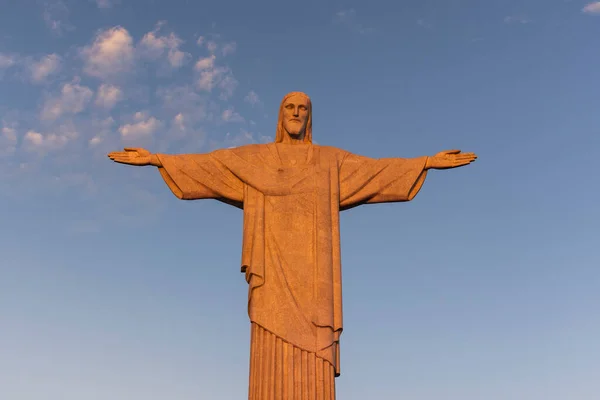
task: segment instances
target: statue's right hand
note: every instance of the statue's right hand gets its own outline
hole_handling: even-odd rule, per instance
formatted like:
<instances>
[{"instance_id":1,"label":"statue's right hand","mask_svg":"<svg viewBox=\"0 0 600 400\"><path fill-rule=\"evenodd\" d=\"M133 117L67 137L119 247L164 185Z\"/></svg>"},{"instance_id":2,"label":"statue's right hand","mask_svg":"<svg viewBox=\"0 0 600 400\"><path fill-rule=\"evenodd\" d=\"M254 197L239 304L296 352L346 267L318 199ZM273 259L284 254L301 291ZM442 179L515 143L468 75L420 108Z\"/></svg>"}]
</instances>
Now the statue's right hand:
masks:
<instances>
[{"instance_id":1,"label":"statue's right hand","mask_svg":"<svg viewBox=\"0 0 600 400\"><path fill-rule=\"evenodd\" d=\"M152 156L150 152L142 148L124 148L124 151L120 152L112 152L107 155L112 160L118 163L128 164L129 165L142 166L151 165Z\"/></svg>"}]
</instances>

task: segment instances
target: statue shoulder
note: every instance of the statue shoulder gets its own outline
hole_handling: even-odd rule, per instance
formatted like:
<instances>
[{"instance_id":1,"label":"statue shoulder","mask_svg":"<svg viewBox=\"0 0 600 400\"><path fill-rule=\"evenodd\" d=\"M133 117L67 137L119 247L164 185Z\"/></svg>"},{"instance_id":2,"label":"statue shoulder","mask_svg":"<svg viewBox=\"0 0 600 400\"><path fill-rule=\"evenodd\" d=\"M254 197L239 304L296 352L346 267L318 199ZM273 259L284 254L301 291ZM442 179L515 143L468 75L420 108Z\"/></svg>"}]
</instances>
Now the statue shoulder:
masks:
<instances>
[{"instance_id":1,"label":"statue shoulder","mask_svg":"<svg viewBox=\"0 0 600 400\"><path fill-rule=\"evenodd\" d=\"M267 144L250 144L246 145L216 150L212 153L218 157L226 157L234 155L243 159L248 160L261 155L268 151Z\"/></svg>"},{"instance_id":2,"label":"statue shoulder","mask_svg":"<svg viewBox=\"0 0 600 400\"><path fill-rule=\"evenodd\" d=\"M335 158L339 160L341 160L345 157L350 154L349 152L343 149L337 147L331 146L326 146L316 145L314 146L318 148L321 155L330 158Z\"/></svg>"}]
</instances>

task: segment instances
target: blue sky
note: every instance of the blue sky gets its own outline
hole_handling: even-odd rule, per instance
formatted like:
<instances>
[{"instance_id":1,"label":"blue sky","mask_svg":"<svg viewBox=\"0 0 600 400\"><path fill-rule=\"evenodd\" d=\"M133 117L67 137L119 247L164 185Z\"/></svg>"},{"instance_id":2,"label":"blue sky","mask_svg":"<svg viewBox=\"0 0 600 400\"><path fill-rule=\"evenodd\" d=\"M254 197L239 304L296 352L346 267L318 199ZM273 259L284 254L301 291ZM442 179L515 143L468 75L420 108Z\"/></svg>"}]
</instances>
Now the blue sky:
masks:
<instances>
[{"instance_id":1,"label":"blue sky","mask_svg":"<svg viewBox=\"0 0 600 400\"><path fill-rule=\"evenodd\" d=\"M240 399L246 397L249 347L246 284L240 271L242 213L216 201L181 202L172 195L155 169L115 165L105 153L132 145L167 153L200 152L274 139L278 103L287 91L304 90L314 100L314 141L372 157L415 157L455 148L478 153L479 161L462 169L431 172L420 194L411 203L362 206L341 214L345 329L342 339L342 376L337 379L338 399L580 400L600 398L600 330L598 172L600 85L600 3L571 0L442 1L250 2L224 0L211 2L119 0L3 1L0 19L0 277L0 398L13 400L196 399Z\"/></svg>"}]
</instances>

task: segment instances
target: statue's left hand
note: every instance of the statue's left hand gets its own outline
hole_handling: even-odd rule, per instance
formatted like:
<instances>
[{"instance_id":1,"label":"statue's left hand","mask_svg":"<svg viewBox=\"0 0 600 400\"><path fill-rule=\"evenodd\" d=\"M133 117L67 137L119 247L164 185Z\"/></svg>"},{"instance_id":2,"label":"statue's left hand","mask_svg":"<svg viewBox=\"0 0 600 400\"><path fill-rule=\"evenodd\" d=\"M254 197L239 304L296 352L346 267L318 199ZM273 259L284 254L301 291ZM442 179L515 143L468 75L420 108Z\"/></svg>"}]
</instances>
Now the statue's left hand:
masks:
<instances>
[{"instance_id":1,"label":"statue's left hand","mask_svg":"<svg viewBox=\"0 0 600 400\"><path fill-rule=\"evenodd\" d=\"M427 162L426 169L447 169L454 168L462 166L467 165L475 161L478 157L473 153L463 153L459 150L448 150L437 153L436 155L429 157Z\"/></svg>"}]
</instances>

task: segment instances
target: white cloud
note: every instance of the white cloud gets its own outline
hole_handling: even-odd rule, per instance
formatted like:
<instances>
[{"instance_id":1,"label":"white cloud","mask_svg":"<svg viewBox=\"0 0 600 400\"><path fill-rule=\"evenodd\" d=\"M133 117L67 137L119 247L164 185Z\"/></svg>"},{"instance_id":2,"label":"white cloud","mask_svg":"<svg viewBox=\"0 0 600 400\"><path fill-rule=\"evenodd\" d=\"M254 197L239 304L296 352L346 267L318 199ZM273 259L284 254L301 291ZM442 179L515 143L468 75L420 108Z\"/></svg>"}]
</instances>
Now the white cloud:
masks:
<instances>
[{"instance_id":1,"label":"white cloud","mask_svg":"<svg viewBox=\"0 0 600 400\"><path fill-rule=\"evenodd\" d=\"M93 43L83 48L81 52L84 59L84 72L89 75L103 79L107 79L120 74L131 71L134 59L134 54L133 39L127 30L122 27L118 26L106 30L100 31L96 36Z\"/></svg>"},{"instance_id":2,"label":"white cloud","mask_svg":"<svg viewBox=\"0 0 600 400\"><path fill-rule=\"evenodd\" d=\"M44 142L44 136L40 133L31 130L26 133L25 138L26 141L34 145L35 146L41 146Z\"/></svg>"},{"instance_id":3,"label":"white cloud","mask_svg":"<svg viewBox=\"0 0 600 400\"><path fill-rule=\"evenodd\" d=\"M222 112L221 117L222 120L226 122L243 122L245 121L243 117L238 113L234 111L233 107L230 107Z\"/></svg>"},{"instance_id":4,"label":"white cloud","mask_svg":"<svg viewBox=\"0 0 600 400\"><path fill-rule=\"evenodd\" d=\"M159 22L154 30L145 34L139 44L139 50L142 57L153 59L158 59L166 53L169 64L172 68L179 68L192 56L189 54L180 50L180 46L183 44L183 40L179 38L176 34L172 32L168 35L162 36L159 35L159 30L164 24L164 22Z\"/></svg>"},{"instance_id":5,"label":"white cloud","mask_svg":"<svg viewBox=\"0 0 600 400\"><path fill-rule=\"evenodd\" d=\"M258 96L254 91L250 91L246 96L244 99L244 101L254 106L260 103L260 100Z\"/></svg>"},{"instance_id":6,"label":"white cloud","mask_svg":"<svg viewBox=\"0 0 600 400\"><path fill-rule=\"evenodd\" d=\"M2 137L6 139L7 141L11 142L16 143L17 139L16 132L15 128L4 126L1 131L2 133Z\"/></svg>"},{"instance_id":7,"label":"white cloud","mask_svg":"<svg viewBox=\"0 0 600 400\"><path fill-rule=\"evenodd\" d=\"M138 121L130 124L125 124L119 127L119 132L123 138L138 138L152 135L156 131L162 126L162 122L158 120L153 116L149 116L144 112L137 112L134 116L134 120Z\"/></svg>"},{"instance_id":8,"label":"white cloud","mask_svg":"<svg viewBox=\"0 0 600 400\"><path fill-rule=\"evenodd\" d=\"M182 66L191 56L190 54L177 49L170 49L168 53L168 60L170 65L174 68L178 68Z\"/></svg>"},{"instance_id":9,"label":"white cloud","mask_svg":"<svg viewBox=\"0 0 600 400\"><path fill-rule=\"evenodd\" d=\"M203 91L210 92L217 87L221 90L219 97L223 100L229 99L237 87L238 82L233 75L232 71L228 67L217 65L216 51L220 46L213 40L207 40L205 36L200 36L197 41L197 44L206 48L210 54L208 57L200 58L195 64L195 70L200 74L196 82L196 87ZM221 55L226 56L234 53L237 47L236 43L232 41L221 46ZM219 39L219 35L212 35L215 39Z\"/></svg>"},{"instance_id":10,"label":"white cloud","mask_svg":"<svg viewBox=\"0 0 600 400\"><path fill-rule=\"evenodd\" d=\"M172 118L168 131L166 136L159 146L165 150L169 147L172 142L177 141L185 137L189 133L194 131L193 119L189 118L186 114L180 112Z\"/></svg>"},{"instance_id":11,"label":"white cloud","mask_svg":"<svg viewBox=\"0 0 600 400\"><path fill-rule=\"evenodd\" d=\"M522 24L526 24L532 22L530 19L523 15L515 15L511 16L508 16L504 18L504 22L508 24L516 24L514 23Z\"/></svg>"},{"instance_id":12,"label":"white cloud","mask_svg":"<svg viewBox=\"0 0 600 400\"><path fill-rule=\"evenodd\" d=\"M15 55L6 54L4 53L0 53L0 69L5 69L9 68L13 66L17 63L18 59Z\"/></svg>"},{"instance_id":13,"label":"white cloud","mask_svg":"<svg viewBox=\"0 0 600 400\"><path fill-rule=\"evenodd\" d=\"M211 56L199 59L195 65L195 70L200 73L196 83L197 88L204 91L211 92L216 86L221 90L220 97L225 100L232 96L238 84L231 71L228 67L214 65L216 59L215 55L211 55Z\"/></svg>"},{"instance_id":14,"label":"white cloud","mask_svg":"<svg viewBox=\"0 0 600 400\"><path fill-rule=\"evenodd\" d=\"M596 2L590 3L585 6L582 10L582 12L593 15L600 15L600 0Z\"/></svg>"},{"instance_id":15,"label":"white cloud","mask_svg":"<svg viewBox=\"0 0 600 400\"><path fill-rule=\"evenodd\" d=\"M25 147L29 151L44 152L57 150L63 148L68 143L76 139L78 135L72 124L65 124L57 127L57 132L53 132L44 134L33 130L28 131L23 138Z\"/></svg>"},{"instance_id":16,"label":"white cloud","mask_svg":"<svg viewBox=\"0 0 600 400\"><path fill-rule=\"evenodd\" d=\"M212 55L211 56L204 58L199 59L196 63L195 65L195 69L199 71L206 70L214 68L215 60L216 56Z\"/></svg>"},{"instance_id":17,"label":"white cloud","mask_svg":"<svg viewBox=\"0 0 600 400\"><path fill-rule=\"evenodd\" d=\"M96 96L95 104L100 107L106 109L111 109L115 106L117 102L121 101L123 97L121 89L117 86L109 84L102 84L98 89Z\"/></svg>"},{"instance_id":18,"label":"white cloud","mask_svg":"<svg viewBox=\"0 0 600 400\"><path fill-rule=\"evenodd\" d=\"M67 83L63 85L59 96L50 98L45 102L42 110L41 117L44 120L54 120L65 114L76 114L83 111L93 96L93 92L90 88L81 85L80 86L76 80L72 83Z\"/></svg>"},{"instance_id":19,"label":"white cloud","mask_svg":"<svg viewBox=\"0 0 600 400\"><path fill-rule=\"evenodd\" d=\"M28 65L31 76L31 80L35 83L39 83L43 82L50 76L57 73L61 69L62 61L61 57L56 54L50 54L43 57L38 61L31 62L29 66Z\"/></svg>"},{"instance_id":20,"label":"white cloud","mask_svg":"<svg viewBox=\"0 0 600 400\"><path fill-rule=\"evenodd\" d=\"M185 131L185 124L184 117L182 113L178 113L174 118L173 121L173 125L178 129L182 131Z\"/></svg>"}]
</instances>

